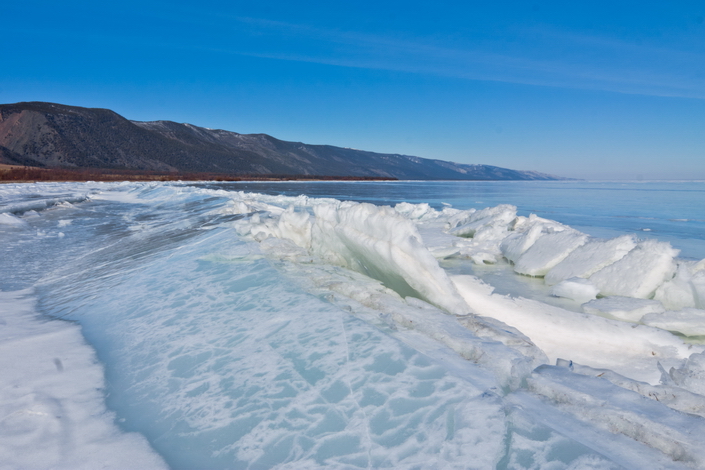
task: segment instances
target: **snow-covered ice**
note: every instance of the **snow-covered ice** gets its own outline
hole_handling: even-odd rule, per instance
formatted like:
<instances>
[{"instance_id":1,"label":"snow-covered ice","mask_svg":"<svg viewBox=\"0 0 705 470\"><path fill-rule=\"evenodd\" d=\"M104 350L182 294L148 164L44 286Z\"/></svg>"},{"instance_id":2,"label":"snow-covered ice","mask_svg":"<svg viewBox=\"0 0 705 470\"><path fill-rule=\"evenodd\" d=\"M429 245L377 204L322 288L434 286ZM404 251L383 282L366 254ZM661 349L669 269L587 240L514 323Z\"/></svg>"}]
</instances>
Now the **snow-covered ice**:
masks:
<instances>
[{"instance_id":1,"label":"snow-covered ice","mask_svg":"<svg viewBox=\"0 0 705 470\"><path fill-rule=\"evenodd\" d=\"M697 339L704 334L705 262L681 259L668 242L619 234L612 238L595 238L569 226L536 215L522 216L512 204L466 210L402 202L393 207L320 197L272 195L178 183L49 184L1 186L0 235L5 276L0 284L0 334L4 362L0 400L3 455L10 468L125 468L564 468L702 468L705 456L700 437L705 430L705 349ZM474 273L484 265L534 287L510 296ZM30 455L20 451L28 445L43 449Z\"/></svg>"},{"instance_id":2,"label":"snow-covered ice","mask_svg":"<svg viewBox=\"0 0 705 470\"><path fill-rule=\"evenodd\" d=\"M552 287L551 294L558 297L562 297L572 299L579 303L585 303L596 298L599 293L599 290L587 280L579 277L574 277L562 281Z\"/></svg>"},{"instance_id":3,"label":"snow-covered ice","mask_svg":"<svg viewBox=\"0 0 705 470\"><path fill-rule=\"evenodd\" d=\"M632 250L619 260L601 269L589 277L590 281L597 287L602 295L617 295L640 298L647 298L653 295L658 287L672 278L676 270L676 264L674 259L679 252L672 248L669 243L652 240L646 240L641 242Z\"/></svg>"},{"instance_id":4,"label":"snow-covered ice","mask_svg":"<svg viewBox=\"0 0 705 470\"><path fill-rule=\"evenodd\" d=\"M664 306L659 301L618 296L610 296L590 301L581 306L584 312L592 314L605 315L620 320L632 322L639 322L644 315L649 314L662 314L665 310Z\"/></svg>"},{"instance_id":5,"label":"snow-covered ice","mask_svg":"<svg viewBox=\"0 0 705 470\"><path fill-rule=\"evenodd\" d=\"M518 258L515 262L515 272L532 276L544 276L555 266L566 258L571 252L585 243L588 237L584 234L571 230L564 230L564 231L548 233L541 237Z\"/></svg>"},{"instance_id":6,"label":"snow-covered ice","mask_svg":"<svg viewBox=\"0 0 705 470\"><path fill-rule=\"evenodd\" d=\"M15 469L84 469L167 468L160 456L152 450L145 438L139 434L122 432L114 423L114 413L106 409L102 390L104 386L103 369L96 359L94 351L85 342L77 325L66 322L48 321L35 313L32 291L0 292L0 407L0 468Z\"/></svg>"},{"instance_id":7,"label":"snow-covered ice","mask_svg":"<svg viewBox=\"0 0 705 470\"><path fill-rule=\"evenodd\" d=\"M677 311L669 311L661 313L650 313L645 315L641 318L641 322L647 325L670 331L678 332L686 336L705 336L705 310L690 308L684 308L683 310Z\"/></svg>"},{"instance_id":8,"label":"snow-covered ice","mask_svg":"<svg viewBox=\"0 0 705 470\"><path fill-rule=\"evenodd\" d=\"M625 235L610 239L593 239L578 247L559 263L550 270L545 276L546 283L552 285L572 277L587 278L601 269L610 265L619 260L636 247L636 242L632 235Z\"/></svg>"}]
</instances>

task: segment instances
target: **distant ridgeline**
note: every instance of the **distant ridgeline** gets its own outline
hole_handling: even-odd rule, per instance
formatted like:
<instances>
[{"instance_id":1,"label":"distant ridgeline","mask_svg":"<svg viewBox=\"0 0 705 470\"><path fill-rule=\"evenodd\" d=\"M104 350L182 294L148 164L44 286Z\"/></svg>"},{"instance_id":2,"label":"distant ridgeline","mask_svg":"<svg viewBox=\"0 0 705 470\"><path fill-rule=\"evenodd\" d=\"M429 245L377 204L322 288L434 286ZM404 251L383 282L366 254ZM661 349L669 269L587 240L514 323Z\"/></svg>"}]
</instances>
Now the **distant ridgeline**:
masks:
<instances>
[{"instance_id":1,"label":"distant ridgeline","mask_svg":"<svg viewBox=\"0 0 705 470\"><path fill-rule=\"evenodd\" d=\"M126 170L165 173L191 173L239 175L285 175L354 177L433 180L559 180L563 178L531 171L519 171L484 165L468 165L396 154L384 154L325 145L310 145L297 142L282 141L265 134L241 134L166 121L142 122L129 121L111 110L76 107L40 102L0 105L0 164L38 167L42 168Z\"/></svg>"}]
</instances>

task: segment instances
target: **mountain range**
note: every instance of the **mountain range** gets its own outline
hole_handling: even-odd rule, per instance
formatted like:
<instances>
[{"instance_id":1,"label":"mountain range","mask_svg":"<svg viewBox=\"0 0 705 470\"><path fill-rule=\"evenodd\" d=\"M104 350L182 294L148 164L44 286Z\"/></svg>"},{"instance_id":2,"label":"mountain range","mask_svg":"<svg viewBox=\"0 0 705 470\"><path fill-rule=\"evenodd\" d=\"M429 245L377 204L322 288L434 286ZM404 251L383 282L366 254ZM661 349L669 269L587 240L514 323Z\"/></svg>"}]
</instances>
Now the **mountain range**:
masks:
<instances>
[{"instance_id":1,"label":"mountain range","mask_svg":"<svg viewBox=\"0 0 705 470\"><path fill-rule=\"evenodd\" d=\"M24 102L0 105L0 163L48 168L70 168L121 169L166 172L196 172L238 175L279 175L378 177L404 179L439 180L555 180L564 178L531 171L521 171L480 164L463 164L398 154L386 154L327 145L314 145L280 140L265 134L242 134L167 121L131 121L108 109L87 108L42 102Z\"/></svg>"}]
</instances>

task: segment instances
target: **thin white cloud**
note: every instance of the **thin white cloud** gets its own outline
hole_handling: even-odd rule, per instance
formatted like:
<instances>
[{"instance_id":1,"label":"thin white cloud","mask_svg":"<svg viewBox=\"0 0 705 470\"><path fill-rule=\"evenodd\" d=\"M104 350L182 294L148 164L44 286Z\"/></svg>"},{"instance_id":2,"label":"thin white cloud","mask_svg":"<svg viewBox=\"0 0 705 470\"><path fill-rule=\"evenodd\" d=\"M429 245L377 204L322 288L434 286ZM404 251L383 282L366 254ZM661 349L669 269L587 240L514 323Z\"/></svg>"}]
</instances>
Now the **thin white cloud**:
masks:
<instances>
[{"instance_id":1,"label":"thin white cloud","mask_svg":"<svg viewBox=\"0 0 705 470\"><path fill-rule=\"evenodd\" d=\"M622 93L705 99L705 54L661 47L639 45L604 37L557 31L549 28L515 33L524 45L502 53L494 52L487 49L447 47L430 42L372 34L338 30L276 21L240 17L231 19L258 34L287 38L280 47L274 47L271 42L264 41L254 49L225 49L233 53L274 59L317 63L348 67L378 69L430 74L469 79L558 87L602 90ZM559 43L558 53L550 49ZM316 47L310 47L309 41L315 41Z\"/></svg>"},{"instance_id":2,"label":"thin white cloud","mask_svg":"<svg viewBox=\"0 0 705 470\"><path fill-rule=\"evenodd\" d=\"M467 38L454 37L452 41L440 36L425 38L411 37L402 33L375 34L248 17L229 16L192 7L188 10L179 11L176 16L153 12L155 24L180 25L167 35L142 30L128 36L116 35L110 31L88 33L62 28L51 33L56 35L113 44L194 51L203 51L367 69L388 70L468 79L565 88L599 90L630 94L705 99L705 52L693 46L683 50L670 46L635 44L609 37L572 31L564 31L548 26L503 31L474 44ZM182 31L199 31L198 36L183 35ZM31 34L46 34L48 31L35 31Z\"/></svg>"}]
</instances>

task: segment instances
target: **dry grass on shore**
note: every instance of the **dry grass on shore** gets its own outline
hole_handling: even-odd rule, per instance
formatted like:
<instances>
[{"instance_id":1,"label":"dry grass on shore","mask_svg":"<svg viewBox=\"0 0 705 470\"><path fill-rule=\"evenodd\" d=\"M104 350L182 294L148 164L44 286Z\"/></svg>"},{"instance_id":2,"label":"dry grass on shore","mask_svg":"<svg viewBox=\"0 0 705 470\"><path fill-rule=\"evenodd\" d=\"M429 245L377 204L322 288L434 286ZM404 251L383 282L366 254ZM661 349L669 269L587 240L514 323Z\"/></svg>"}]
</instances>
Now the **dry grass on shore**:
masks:
<instances>
[{"instance_id":1,"label":"dry grass on shore","mask_svg":"<svg viewBox=\"0 0 705 470\"><path fill-rule=\"evenodd\" d=\"M189 172L159 172L135 170L107 169L87 169L45 168L0 164L0 183L49 181L64 182L99 181L270 181L319 180L360 181L393 180L395 178L373 177L301 175L256 175Z\"/></svg>"}]
</instances>

